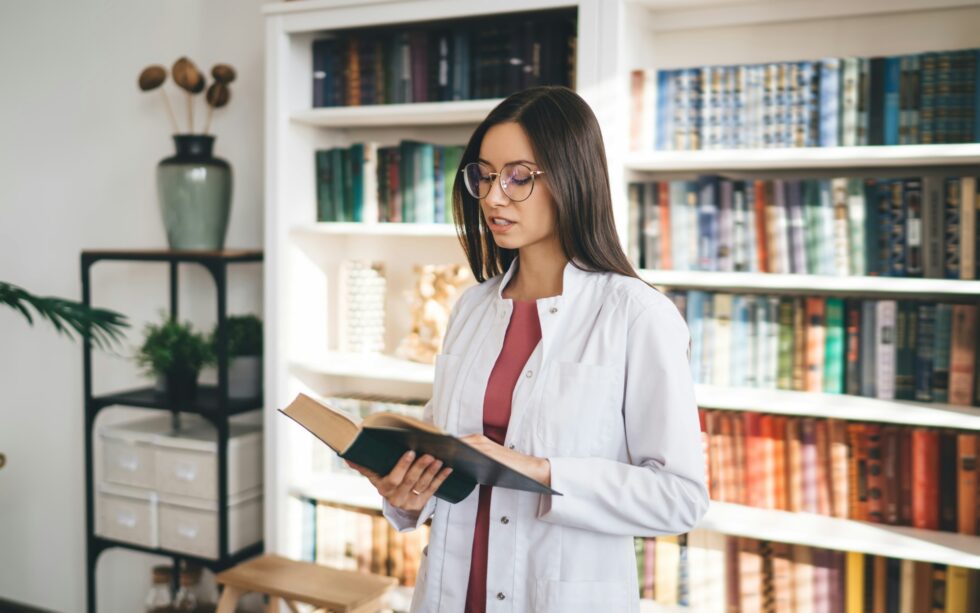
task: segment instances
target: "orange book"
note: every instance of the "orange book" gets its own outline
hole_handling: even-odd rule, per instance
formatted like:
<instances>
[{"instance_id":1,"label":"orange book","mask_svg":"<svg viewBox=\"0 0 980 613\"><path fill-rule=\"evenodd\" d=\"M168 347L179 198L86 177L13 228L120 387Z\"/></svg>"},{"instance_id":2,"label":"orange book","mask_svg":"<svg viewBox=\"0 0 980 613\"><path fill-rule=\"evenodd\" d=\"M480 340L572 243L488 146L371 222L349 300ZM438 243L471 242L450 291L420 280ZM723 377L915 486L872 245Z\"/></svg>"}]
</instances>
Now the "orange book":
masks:
<instances>
[{"instance_id":1,"label":"orange book","mask_svg":"<svg viewBox=\"0 0 980 613\"><path fill-rule=\"evenodd\" d=\"M968 406L973 405L974 381L974 372L976 355L977 323L977 305L955 304L952 309L951 342L949 364L949 404Z\"/></svg>"},{"instance_id":2,"label":"orange book","mask_svg":"<svg viewBox=\"0 0 980 613\"><path fill-rule=\"evenodd\" d=\"M777 613L794 613L793 591L794 587L793 583L794 575L793 550L791 544L771 542L772 552L771 572L773 593L773 610Z\"/></svg>"},{"instance_id":3,"label":"orange book","mask_svg":"<svg viewBox=\"0 0 980 613\"><path fill-rule=\"evenodd\" d=\"M960 433L957 437L957 531L962 534L977 535L977 509L978 495L977 486L977 435L973 433Z\"/></svg>"},{"instance_id":4,"label":"orange book","mask_svg":"<svg viewBox=\"0 0 980 613\"><path fill-rule=\"evenodd\" d=\"M630 124L630 150L637 151L642 149L641 140L643 136L643 129L644 123L643 119L644 107L643 93L644 89L644 70L633 70L630 75L630 113L631 117Z\"/></svg>"},{"instance_id":5,"label":"orange book","mask_svg":"<svg viewBox=\"0 0 980 613\"><path fill-rule=\"evenodd\" d=\"M886 613L887 576L887 558L883 556L874 556L873 563L873 585L872 608L872 613Z\"/></svg>"},{"instance_id":6,"label":"orange book","mask_svg":"<svg viewBox=\"0 0 980 613\"><path fill-rule=\"evenodd\" d=\"M763 561L759 546L759 540L738 537L738 582L740 611L762 611L762 597Z\"/></svg>"},{"instance_id":7,"label":"orange book","mask_svg":"<svg viewBox=\"0 0 980 613\"><path fill-rule=\"evenodd\" d=\"M828 424L830 436L830 452L828 473L830 477L831 491L831 513L834 517L843 518L848 518L848 496L849 488L847 422L835 419L829 419Z\"/></svg>"},{"instance_id":8,"label":"orange book","mask_svg":"<svg viewBox=\"0 0 980 613\"><path fill-rule=\"evenodd\" d=\"M787 490L787 496L788 510L794 512L801 512L803 508L803 464L802 445L800 427L801 419L796 417L787 419L786 439L787 443L787 475L788 479Z\"/></svg>"},{"instance_id":9,"label":"orange book","mask_svg":"<svg viewBox=\"0 0 980 613\"><path fill-rule=\"evenodd\" d=\"M914 428L912 432L912 511L913 525L918 528L939 530L939 450L938 446L939 436L938 431L925 428Z\"/></svg>"},{"instance_id":10,"label":"orange book","mask_svg":"<svg viewBox=\"0 0 980 613\"><path fill-rule=\"evenodd\" d=\"M826 331L825 321L826 315L826 302L824 298L811 296L805 299L805 354L804 358L805 368L803 390L810 392L823 392L823 377L825 357Z\"/></svg>"},{"instance_id":11,"label":"orange book","mask_svg":"<svg viewBox=\"0 0 980 613\"><path fill-rule=\"evenodd\" d=\"M660 260L662 269L669 270L673 269L672 262L672 255L670 223L670 205L669 182L665 181L658 181L658 199L660 230L660 241L661 255Z\"/></svg>"},{"instance_id":12,"label":"orange book","mask_svg":"<svg viewBox=\"0 0 980 613\"><path fill-rule=\"evenodd\" d=\"M751 507L765 508L765 462L760 423L762 416L757 413L748 412L742 414L742 422L745 433L745 484L748 490L748 499L746 503Z\"/></svg>"},{"instance_id":13,"label":"orange book","mask_svg":"<svg viewBox=\"0 0 980 613\"><path fill-rule=\"evenodd\" d=\"M761 507L769 509L776 508L776 464L773 425L773 415L760 415L759 420L759 440L760 446L759 457L761 464L760 474L762 479L761 498Z\"/></svg>"},{"instance_id":14,"label":"orange book","mask_svg":"<svg viewBox=\"0 0 980 613\"><path fill-rule=\"evenodd\" d=\"M774 508L782 510L788 510L787 452L786 435L788 418L784 416L771 416L772 426L772 439L774 463Z\"/></svg>"},{"instance_id":15,"label":"orange book","mask_svg":"<svg viewBox=\"0 0 980 613\"><path fill-rule=\"evenodd\" d=\"M849 494L849 518L856 520L867 520L868 515L867 500L867 451L864 441L864 423L849 423L847 429L849 444L849 465L848 472L849 478L848 482Z\"/></svg>"},{"instance_id":16,"label":"orange book","mask_svg":"<svg viewBox=\"0 0 980 613\"><path fill-rule=\"evenodd\" d=\"M707 410L705 414L705 422L708 433L709 447L708 462L709 492L712 499L720 501L726 501L723 477L722 458L722 448L723 444L721 430L721 417L717 411Z\"/></svg>"},{"instance_id":17,"label":"orange book","mask_svg":"<svg viewBox=\"0 0 980 613\"><path fill-rule=\"evenodd\" d=\"M755 227L756 247L756 253L758 257L757 268L759 272L769 272L769 261L766 218L767 212L766 193L767 181L761 180L755 180L755 200L754 205L756 229Z\"/></svg>"}]
</instances>

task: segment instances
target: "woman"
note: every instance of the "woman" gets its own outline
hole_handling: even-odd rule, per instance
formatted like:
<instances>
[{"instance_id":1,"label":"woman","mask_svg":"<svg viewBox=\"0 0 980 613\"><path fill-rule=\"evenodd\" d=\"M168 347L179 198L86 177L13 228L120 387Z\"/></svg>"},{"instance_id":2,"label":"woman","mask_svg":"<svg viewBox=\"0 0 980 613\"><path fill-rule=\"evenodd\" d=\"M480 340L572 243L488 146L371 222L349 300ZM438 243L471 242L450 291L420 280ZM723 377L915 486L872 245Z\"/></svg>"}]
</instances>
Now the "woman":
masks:
<instances>
[{"instance_id":1,"label":"woman","mask_svg":"<svg viewBox=\"0 0 980 613\"><path fill-rule=\"evenodd\" d=\"M419 570L412 612L636 612L639 606L633 537L683 533L695 525L708 506L696 403L688 365L689 331L672 302L637 277L619 245L614 225L606 160L598 123L584 100L566 87L538 87L514 94L497 106L474 132L461 161L462 179L454 187L454 211L468 261L480 284L466 291L454 307L441 354L437 357L433 395L424 417L488 454L551 486L561 497L483 486L454 506L432 496L449 472L436 458L406 454L388 475L380 476L358 466L384 497L384 514L399 531L413 530L432 517L431 536Z\"/></svg>"}]
</instances>

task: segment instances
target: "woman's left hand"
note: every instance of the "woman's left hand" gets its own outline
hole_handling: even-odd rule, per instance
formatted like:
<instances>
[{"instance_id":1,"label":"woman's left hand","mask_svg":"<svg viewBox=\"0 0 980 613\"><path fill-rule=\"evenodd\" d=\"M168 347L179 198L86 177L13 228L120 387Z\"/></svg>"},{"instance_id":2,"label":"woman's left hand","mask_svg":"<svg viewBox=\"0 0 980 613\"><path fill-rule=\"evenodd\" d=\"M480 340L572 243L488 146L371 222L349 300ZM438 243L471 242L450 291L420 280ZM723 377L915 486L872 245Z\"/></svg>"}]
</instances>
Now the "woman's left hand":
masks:
<instances>
[{"instance_id":1,"label":"woman's left hand","mask_svg":"<svg viewBox=\"0 0 980 613\"><path fill-rule=\"evenodd\" d=\"M469 445L508 466L550 487L550 463L548 459L524 454L500 445L482 434L470 434L459 438Z\"/></svg>"}]
</instances>

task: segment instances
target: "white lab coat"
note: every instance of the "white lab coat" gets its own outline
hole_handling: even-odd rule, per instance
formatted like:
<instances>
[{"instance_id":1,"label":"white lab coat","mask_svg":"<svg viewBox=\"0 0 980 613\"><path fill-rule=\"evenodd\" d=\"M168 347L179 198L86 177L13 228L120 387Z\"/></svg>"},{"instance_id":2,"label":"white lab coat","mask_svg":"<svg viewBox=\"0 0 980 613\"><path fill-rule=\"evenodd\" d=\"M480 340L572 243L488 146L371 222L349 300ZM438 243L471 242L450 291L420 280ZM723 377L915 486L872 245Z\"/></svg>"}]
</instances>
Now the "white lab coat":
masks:
<instances>
[{"instance_id":1,"label":"white lab coat","mask_svg":"<svg viewBox=\"0 0 980 613\"><path fill-rule=\"evenodd\" d=\"M693 527L708 508L696 402L688 362L689 330L671 300L637 279L614 274L586 272L569 263L563 273L563 295L537 300L542 336L515 388L505 445L527 454L550 459L552 488L563 496L543 495L495 487L491 501L487 582L487 611L517 613L638 612L639 605L634 537L684 533ZM488 378L501 349L514 304L500 293L516 269L513 264L508 272L465 291L452 312L442 353L436 359L433 395L423 416L456 436L482 432L483 404ZM385 503L384 514L398 531L413 530L432 516L430 541L420 566L411 611L415 613L460 613L464 610L479 488L455 506L432 497L417 519Z\"/></svg>"}]
</instances>

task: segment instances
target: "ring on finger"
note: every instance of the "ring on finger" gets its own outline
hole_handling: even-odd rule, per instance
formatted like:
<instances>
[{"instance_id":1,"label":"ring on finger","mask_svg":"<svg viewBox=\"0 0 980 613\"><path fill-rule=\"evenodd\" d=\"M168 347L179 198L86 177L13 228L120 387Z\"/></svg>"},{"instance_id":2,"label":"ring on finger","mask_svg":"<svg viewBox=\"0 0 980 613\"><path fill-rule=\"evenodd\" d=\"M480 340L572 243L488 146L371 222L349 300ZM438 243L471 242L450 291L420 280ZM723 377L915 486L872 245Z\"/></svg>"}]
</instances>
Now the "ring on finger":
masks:
<instances>
[{"instance_id":1,"label":"ring on finger","mask_svg":"<svg viewBox=\"0 0 980 613\"><path fill-rule=\"evenodd\" d=\"M411 491L414 495L419 496L421 495L421 492L417 491L416 489L412 488Z\"/></svg>"}]
</instances>

